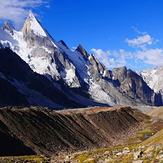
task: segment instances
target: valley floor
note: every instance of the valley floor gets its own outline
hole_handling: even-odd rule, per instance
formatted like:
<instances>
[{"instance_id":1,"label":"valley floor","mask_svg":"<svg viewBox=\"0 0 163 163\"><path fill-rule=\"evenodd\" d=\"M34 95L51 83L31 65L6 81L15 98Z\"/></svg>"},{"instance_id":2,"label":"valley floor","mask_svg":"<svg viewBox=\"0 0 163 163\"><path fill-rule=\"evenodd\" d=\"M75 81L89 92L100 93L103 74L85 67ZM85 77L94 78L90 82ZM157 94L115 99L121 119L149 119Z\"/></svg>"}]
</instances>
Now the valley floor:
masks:
<instances>
[{"instance_id":1,"label":"valley floor","mask_svg":"<svg viewBox=\"0 0 163 163\"><path fill-rule=\"evenodd\" d=\"M131 137L128 138L122 145L105 148L101 148L75 153L71 155L67 156L60 156L61 161L56 160L55 156L52 160L52 162L65 163L63 162L72 163L162 163L163 161L163 112L163 108L155 108L155 110L153 110L147 113L151 117L149 119L145 121L145 125L143 129L139 130L136 134Z\"/></svg>"}]
</instances>

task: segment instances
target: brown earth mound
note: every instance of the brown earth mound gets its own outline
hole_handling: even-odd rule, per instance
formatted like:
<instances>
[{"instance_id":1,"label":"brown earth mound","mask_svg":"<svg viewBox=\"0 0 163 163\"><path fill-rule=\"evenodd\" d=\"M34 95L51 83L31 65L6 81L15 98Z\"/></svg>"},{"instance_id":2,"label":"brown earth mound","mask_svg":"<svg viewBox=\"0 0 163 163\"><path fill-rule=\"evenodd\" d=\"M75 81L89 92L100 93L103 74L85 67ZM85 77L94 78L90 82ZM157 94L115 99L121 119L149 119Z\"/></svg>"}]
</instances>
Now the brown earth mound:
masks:
<instances>
[{"instance_id":1,"label":"brown earth mound","mask_svg":"<svg viewBox=\"0 0 163 163\"><path fill-rule=\"evenodd\" d=\"M148 117L136 109L128 107L122 107L118 107L108 108L99 108L85 109L62 111L52 111L47 109L41 108L26 108L22 109L8 108L4 108L0 109L0 134L8 135L8 137L0 136L2 142L6 145L6 149L10 147L10 153L4 152L1 143L0 145L0 155L16 155L33 154L35 153L40 154L51 155L56 154L60 152L72 152L80 150L116 145L120 143L127 137L131 135L143 125L143 121ZM9 141L11 140L16 140L15 144ZM17 153L15 152L15 148L17 148Z\"/></svg>"}]
</instances>

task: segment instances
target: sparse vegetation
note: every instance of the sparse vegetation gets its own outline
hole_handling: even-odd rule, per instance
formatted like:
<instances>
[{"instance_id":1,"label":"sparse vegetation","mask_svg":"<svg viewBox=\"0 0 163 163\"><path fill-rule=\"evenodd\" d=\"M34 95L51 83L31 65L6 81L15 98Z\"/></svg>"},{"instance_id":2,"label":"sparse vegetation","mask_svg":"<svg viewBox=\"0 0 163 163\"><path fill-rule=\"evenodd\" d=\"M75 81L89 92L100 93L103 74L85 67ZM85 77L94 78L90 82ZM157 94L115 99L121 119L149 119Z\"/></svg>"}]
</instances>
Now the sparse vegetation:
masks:
<instances>
[{"instance_id":1,"label":"sparse vegetation","mask_svg":"<svg viewBox=\"0 0 163 163\"><path fill-rule=\"evenodd\" d=\"M136 161L144 163L159 162L163 162L163 129L161 130L163 127L159 125L159 128L157 125L162 123L162 120L149 118L149 119L145 121L144 128L140 130L133 136L126 140L126 145L122 145L114 147L97 149L81 153L74 154L72 161L76 161L80 163L85 163L83 162L92 163L88 161L92 159L93 159L95 163L102 163L100 162L109 163L116 163L120 162L125 163L135 162L136 163Z\"/></svg>"},{"instance_id":2,"label":"sparse vegetation","mask_svg":"<svg viewBox=\"0 0 163 163\"><path fill-rule=\"evenodd\" d=\"M14 162L21 163L27 162L28 163L28 162L33 163L46 163L50 160L48 158L41 156L33 155L31 156L12 156L4 157L0 157L0 162L3 163L14 163L12 162L16 163Z\"/></svg>"}]
</instances>

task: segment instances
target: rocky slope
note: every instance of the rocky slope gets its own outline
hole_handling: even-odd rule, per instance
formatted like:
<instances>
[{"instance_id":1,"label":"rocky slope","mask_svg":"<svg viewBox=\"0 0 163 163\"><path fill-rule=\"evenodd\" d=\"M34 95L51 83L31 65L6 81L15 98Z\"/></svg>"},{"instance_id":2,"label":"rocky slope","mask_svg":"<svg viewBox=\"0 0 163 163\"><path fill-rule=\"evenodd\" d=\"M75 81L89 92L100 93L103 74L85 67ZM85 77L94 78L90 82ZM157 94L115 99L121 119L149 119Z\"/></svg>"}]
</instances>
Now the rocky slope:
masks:
<instances>
[{"instance_id":1,"label":"rocky slope","mask_svg":"<svg viewBox=\"0 0 163 163\"><path fill-rule=\"evenodd\" d=\"M113 75L114 80L118 82L116 83L119 84L119 87L121 91L125 94L126 94L133 99L141 101L141 103L144 103L148 105L149 103L153 103L155 105L162 105L162 99L161 94L155 94L153 90L148 86L141 76L140 76L135 72L129 69L129 70L125 67L121 67L123 68L119 68L113 69L112 73Z\"/></svg>"},{"instance_id":2,"label":"rocky slope","mask_svg":"<svg viewBox=\"0 0 163 163\"><path fill-rule=\"evenodd\" d=\"M159 132L154 136L150 138L146 141L142 142L142 144L129 146L121 146L109 148L99 149L93 151L82 153L74 154L74 156L69 156L69 159L67 156L65 159L61 159L64 161L58 161L58 163L66 162L77 163L85 162L92 163L90 162L99 163L105 163L120 162L135 163L154 162L161 163L163 160L163 140L162 138L163 130ZM53 159L52 163L54 163L57 161Z\"/></svg>"},{"instance_id":3,"label":"rocky slope","mask_svg":"<svg viewBox=\"0 0 163 163\"><path fill-rule=\"evenodd\" d=\"M20 109L10 108L4 108L0 109L0 137L5 147L0 149L0 155L12 155L39 154L52 155L56 154L60 152L64 153L93 148L114 145L121 143L125 140L127 136L131 135L141 127L143 123L147 116L135 109L128 107L120 107L116 108L99 108L85 109L62 111L51 111L47 109L39 108L24 108Z\"/></svg>"},{"instance_id":4,"label":"rocky slope","mask_svg":"<svg viewBox=\"0 0 163 163\"><path fill-rule=\"evenodd\" d=\"M124 144L119 145L117 146L113 146L105 148L98 148L96 149L79 152L74 153L67 156L62 155L62 156L52 158L52 162L61 162L61 163L65 161L74 163L89 162L99 163L124 162L130 163L130 162L134 163L155 162L161 163L163 160L163 121L162 116L159 115L163 113L162 108L156 108L158 109L154 109L147 114L151 116L148 119L144 120L144 127L137 132L133 135L127 138L127 139Z\"/></svg>"},{"instance_id":5,"label":"rocky slope","mask_svg":"<svg viewBox=\"0 0 163 163\"><path fill-rule=\"evenodd\" d=\"M69 96L72 96L72 94L67 87L64 87L64 85L58 82L52 82L46 78L46 77L33 72L30 68L27 63L26 63L17 55L10 50L11 49L0 49L0 89L1 87L0 96L0 106L31 106L29 105L36 106L34 105L45 106L56 109L59 108L70 107L74 107L85 106L83 105L76 98L76 102L70 99L67 94L69 94ZM66 92L67 93L62 93L61 86ZM86 104L85 104L86 107L88 105ZM75 101L75 96L74 99Z\"/></svg>"},{"instance_id":6,"label":"rocky slope","mask_svg":"<svg viewBox=\"0 0 163 163\"><path fill-rule=\"evenodd\" d=\"M5 47L9 48L21 57L21 59L25 61L30 67L34 71L41 75L46 81L45 76L52 84L56 86L51 90L58 88L67 99L74 102L74 105L79 104L83 106L106 105L124 104L133 105L162 105L162 100L159 93L156 94L143 80L139 75L132 71L122 67L122 68L115 69L112 71L107 70L94 56L89 54L80 44L74 52L68 47L64 41L56 42L42 26L41 24L31 12L25 22L23 27L21 31L16 31L9 23L5 23L0 30L0 47L4 49ZM42 102L42 104L39 102L34 102L37 104L42 106L49 106L49 104L47 105L47 98L50 99L44 94L45 100L38 100ZM43 94L40 89L37 93ZM54 107L57 105L50 105ZM56 100L52 100L51 103ZM66 102L64 106L66 107ZM24 105L26 104L24 101ZM61 83L58 85L56 84Z\"/></svg>"}]
</instances>

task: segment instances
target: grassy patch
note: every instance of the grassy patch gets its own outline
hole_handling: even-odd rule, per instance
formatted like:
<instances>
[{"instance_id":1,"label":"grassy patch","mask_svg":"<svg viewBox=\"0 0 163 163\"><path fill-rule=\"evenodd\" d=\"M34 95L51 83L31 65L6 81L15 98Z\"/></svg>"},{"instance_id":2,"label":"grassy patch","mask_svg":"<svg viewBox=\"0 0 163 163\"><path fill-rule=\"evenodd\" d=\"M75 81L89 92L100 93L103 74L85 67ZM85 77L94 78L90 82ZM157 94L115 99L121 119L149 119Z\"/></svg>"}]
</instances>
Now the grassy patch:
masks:
<instances>
[{"instance_id":1,"label":"grassy patch","mask_svg":"<svg viewBox=\"0 0 163 163\"><path fill-rule=\"evenodd\" d=\"M157 143L163 144L163 128L162 130L156 133L155 135L141 143L144 145L148 145L157 144L155 143L159 144Z\"/></svg>"},{"instance_id":2,"label":"grassy patch","mask_svg":"<svg viewBox=\"0 0 163 163\"><path fill-rule=\"evenodd\" d=\"M150 129L152 128L148 128L146 129L145 129L141 131L138 132L136 136L138 137L136 138L138 138L142 141L143 141L154 135L156 133L152 130Z\"/></svg>"},{"instance_id":3,"label":"grassy patch","mask_svg":"<svg viewBox=\"0 0 163 163\"><path fill-rule=\"evenodd\" d=\"M108 162L105 160L109 159L108 163L117 163L121 162L126 163L132 162L134 157L133 153L137 151L142 150L143 152L151 145L161 143L163 144L163 130L159 131L155 130L154 131L152 125L154 125L154 123L152 123L151 119L148 119L145 123L143 129L138 131L134 136L129 138L125 143L125 145L116 146L107 148L101 148L84 152L78 153L74 158L74 160L76 160L80 163L84 162L87 163L93 163L98 161L101 160L105 162ZM148 155L149 153L144 155L143 158L140 159L144 160L142 161L147 163L150 161L155 161L158 154L159 150L155 149L151 152L151 157L149 160ZM123 152L126 147L130 152L125 154L123 154ZM145 149L140 149L139 147L143 148ZM120 153L120 155L117 155L117 153Z\"/></svg>"},{"instance_id":4,"label":"grassy patch","mask_svg":"<svg viewBox=\"0 0 163 163\"><path fill-rule=\"evenodd\" d=\"M14 156L4 157L0 157L0 162L8 163L19 162L26 162L41 163L46 163L47 162L47 158L46 158L42 156L38 156L34 155L32 156Z\"/></svg>"},{"instance_id":5,"label":"grassy patch","mask_svg":"<svg viewBox=\"0 0 163 163\"><path fill-rule=\"evenodd\" d=\"M153 129L153 128L152 124L153 126L152 120L151 118L147 118L144 123L144 125L143 129L139 130L134 136L128 138L128 141L127 139L126 144L138 144L149 138L154 135L157 131Z\"/></svg>"},{"instance_id":6,"label":"grassy patch","mask_svg":"<svg viewBox=\"0 0 163 163\"><path fill-rule=\"evenodd\" d=\"M81 163L88 159L89 157L89 153L84 153L82 154L76 155L74 158L74 160L78 160L79 162L80 163Z\"/></svg>"}]
</instances>

